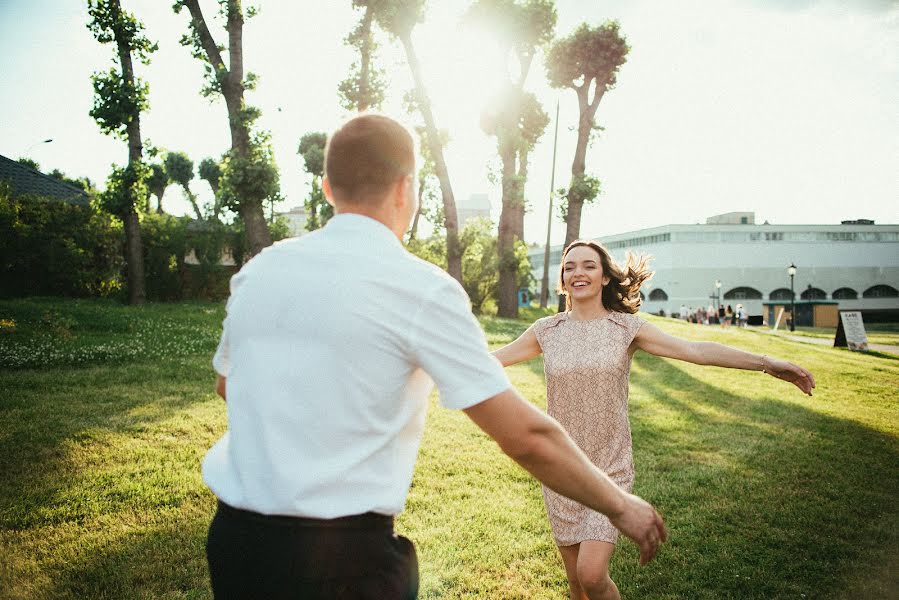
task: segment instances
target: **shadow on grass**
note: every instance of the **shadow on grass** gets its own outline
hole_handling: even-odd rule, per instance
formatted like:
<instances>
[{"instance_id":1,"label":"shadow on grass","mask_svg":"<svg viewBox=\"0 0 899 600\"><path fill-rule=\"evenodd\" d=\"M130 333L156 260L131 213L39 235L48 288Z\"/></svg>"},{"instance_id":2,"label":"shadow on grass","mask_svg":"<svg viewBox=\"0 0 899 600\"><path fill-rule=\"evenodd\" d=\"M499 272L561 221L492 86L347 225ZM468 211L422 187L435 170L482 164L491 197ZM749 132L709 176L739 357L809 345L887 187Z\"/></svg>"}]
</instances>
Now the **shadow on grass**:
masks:
<instances>
[{"instance_id":1,"label":"shadow on grass","mask_svg":"<svg viewBox=\"0 0 899 600\"><path fill-rule=\"evenodd\" d=\"M636 492L654 502L665 516L673 537L651 570L633 567L633 549L617 553L614 565L623 594L648 598L707 598L870 597L845 588L849 580L884 577L879 563L896 560L899 537L897 514L899 447L895 438L848 420L822 414L801 405L772 398L750 399L700 381L670 362L640 352L634 361L638 371L633 374L631 416L637 472ZM895 584L895 574L890 581L871 581L870 596Z\"/></svg>"},{"instance_id":2,"label":"shadow on grass","mask_svg":"<svg viewBox=\"0 0 899 600\"><path fill-rule=\"evenodd\" d=\"M88 535L74 557L51 569L53 577L48 596L61 599L102 598L116 599L123 598L211 598L205 544L209 523L215 506L210 502L193 508L188 513L155 514L154 525L142 527L139 531L95 539Z\"/></svg>"},{"instance_id":3,"label":"shadow on grass","mask_svg":"<svg viewBox=\"0 0 899 600\"><path fill-rule=\"evenodd\" d=\"M211 390L212 374L207 357L111 367L29 370L0 374L0 470L0 528L18 529L80 519L109 508L92 504L94 497L70 496L73 481L107 492L104 500L124 508L129 502L127 487L136 488L144 484L140 481L89 481L99 476L91 470L94 466L107 477L120 466L104 446L113 437L126 445L129 439L151 436L154 424L171 418L199 402L207 401ZM143 466L145 476L147 469L164 470L164 464ZM202 381L197 380L198 373L206 376L206 369L210 374Z\"/></svg>"}]
</instances>

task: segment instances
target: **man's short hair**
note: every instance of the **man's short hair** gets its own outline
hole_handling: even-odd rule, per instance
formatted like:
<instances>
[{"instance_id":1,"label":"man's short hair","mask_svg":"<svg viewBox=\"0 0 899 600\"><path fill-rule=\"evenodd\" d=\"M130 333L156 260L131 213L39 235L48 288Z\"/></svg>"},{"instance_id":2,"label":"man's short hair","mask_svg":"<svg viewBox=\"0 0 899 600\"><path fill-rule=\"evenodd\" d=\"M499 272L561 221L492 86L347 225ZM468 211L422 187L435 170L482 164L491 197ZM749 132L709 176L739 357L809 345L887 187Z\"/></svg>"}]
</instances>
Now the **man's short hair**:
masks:
<instances>
[{"instance_id":1,"label":"man's short hair","mask_svg":"<svg viewBox=\"0 0 899 600\"><path fill-rule=\"evenodd\" d=\"M331 134L326 146L324 171L329 181L336 200L355 204L380 200L399 179L413 174L415 169L414 142L408 130L396 121L386 116L374 114L364 114L351 119Z\"/></svg>"}]
</instances>

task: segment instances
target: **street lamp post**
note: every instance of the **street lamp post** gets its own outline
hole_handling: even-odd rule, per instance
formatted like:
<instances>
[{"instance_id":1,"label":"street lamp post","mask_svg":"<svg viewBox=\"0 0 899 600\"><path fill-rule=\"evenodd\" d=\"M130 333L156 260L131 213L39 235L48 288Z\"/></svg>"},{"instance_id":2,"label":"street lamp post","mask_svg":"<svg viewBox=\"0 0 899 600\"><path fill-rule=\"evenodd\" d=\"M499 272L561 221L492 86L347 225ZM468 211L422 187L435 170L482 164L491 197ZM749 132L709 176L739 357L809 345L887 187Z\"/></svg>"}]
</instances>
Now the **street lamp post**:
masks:
<instances>
[{"instance_id":1,"label":"street lamp post","mask_svg":"<svg viewBox=\"0 0 899 600\"><path fill-rule=\"evenodd\" d=\"M791 305L790 332L795 331L795 322L796 318L795 309L794 278L797 271L795 264L791 263L787 270L790 278Z\"/></svg>"},{"instance_id":2,"label":"street lamp post","mask_svg":"<svg viewBox=\"0 0 899 600\"><path fill-rule=\"evenodd\" d=\"M546 240L544 255L543 275L541 285L540 308L546 308L548 303L549 289L549 271L550 249L550 239L552 220L552 216L554 189L554 181L558 133L559 111L559 102L557 99L553 153L549 202L549 209Z\"/></svg>"},{"instance_id":3,"label":"street lamp post","mask_svg":"<svg viewBox=\"0 0 899 600\"><path fill-rule=\"evenodd\" d=\"M34 143L32 144L26 149L24 154L26 155L36 146L40 144L44 144L53 142L53 138L49 138Z\"/></svg>"}]
</instances>

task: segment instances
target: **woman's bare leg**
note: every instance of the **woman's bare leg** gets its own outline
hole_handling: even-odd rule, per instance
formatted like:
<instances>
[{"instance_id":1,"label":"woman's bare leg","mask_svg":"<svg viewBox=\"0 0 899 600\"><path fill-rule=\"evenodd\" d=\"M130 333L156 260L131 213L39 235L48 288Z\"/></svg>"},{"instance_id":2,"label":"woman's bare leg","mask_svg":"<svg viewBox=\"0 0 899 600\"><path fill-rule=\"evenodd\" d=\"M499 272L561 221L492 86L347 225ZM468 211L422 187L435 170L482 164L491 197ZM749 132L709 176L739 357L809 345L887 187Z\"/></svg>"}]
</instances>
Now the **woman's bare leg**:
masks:
<instances>
[{"instance_id":1,"label":"woman's bare leg","mask_svg":"<svg viewBox=\"0 0 899 600\"><path fill-rule=\"evenodd\" d=\"M582 542L579 546L576 567L577 580L581 589L589 600L620 600L620 595L617 587L609 576L609 563L616 545L607 542L590 540Z\"/></svg>"},{"instance_id":2,"label":"woman's bare leg","mask_svg":"<svg viewBox=\"0 0 899 600\"><path fill-rule=\"evenodd\" d=\"M577 565L579 544L567 546L558 546L559 550L562 557L569 585L570 595L570 600L589 600L581 588L577 576Z\"/></svg>"}]
</instances>

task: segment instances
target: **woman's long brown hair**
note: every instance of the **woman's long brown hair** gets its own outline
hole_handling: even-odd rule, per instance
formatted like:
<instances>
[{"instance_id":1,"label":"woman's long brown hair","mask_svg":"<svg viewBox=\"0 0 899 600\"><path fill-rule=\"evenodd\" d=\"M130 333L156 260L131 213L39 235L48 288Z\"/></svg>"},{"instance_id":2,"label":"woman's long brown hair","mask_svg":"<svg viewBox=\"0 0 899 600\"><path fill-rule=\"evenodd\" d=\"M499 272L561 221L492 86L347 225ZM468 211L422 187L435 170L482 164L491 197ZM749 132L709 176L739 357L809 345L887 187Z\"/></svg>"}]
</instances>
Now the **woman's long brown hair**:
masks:
<instances>
[{"instance_id":1,"label":"woman's long brown hair","mask_svg":"<svg viewBox=\"0 0 899 600\"><path fill-rule=\"evenodd\" d=\"M571 310L571 300L564 288L564 270L565 258L571 249L580 246L586 246L596 251L600 258L604 276L608 276L610 280L608 284L603 287L601 298L603 306L609 310L632 314L638 312L641 304L641 300L639 291L642 284L653 276L654 272L648 269L648 263L652 256L642 254L638 255L628 251L624 267L619 266L605 247L596 242L588 240L575 240L565 248L562 256L557 293L566 293L566 309Z\"/></svg>"}]
</instances>

